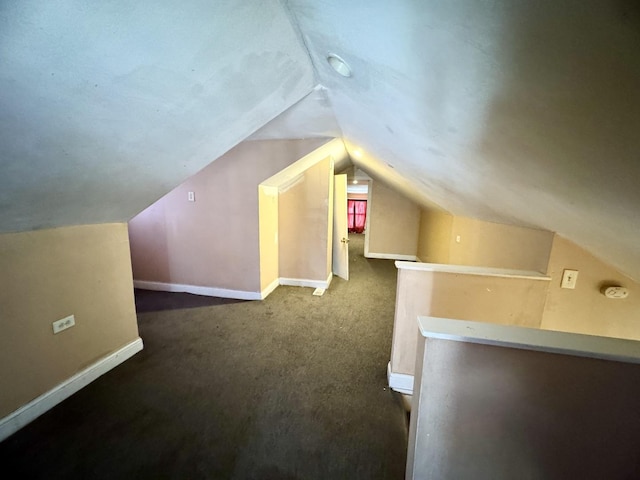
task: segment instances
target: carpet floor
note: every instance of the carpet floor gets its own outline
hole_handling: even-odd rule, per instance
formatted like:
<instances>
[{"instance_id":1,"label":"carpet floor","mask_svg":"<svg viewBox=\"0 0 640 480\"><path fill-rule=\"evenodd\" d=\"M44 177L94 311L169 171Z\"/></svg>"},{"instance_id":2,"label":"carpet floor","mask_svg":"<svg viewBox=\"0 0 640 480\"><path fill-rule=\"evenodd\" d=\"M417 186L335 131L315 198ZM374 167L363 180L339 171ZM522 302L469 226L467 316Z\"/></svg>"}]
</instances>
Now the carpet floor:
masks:
<instances>
[{"instance_id":1,"label":"carpet floor","mask_svg":"<svg viewBox=\"0 0 640 480\"><path fill-rule=\"evenodd\" d=\"M400 397L387 388L386 367L390 354L395 295L396 271L392 261L365 259L362 253L362 236L350 236L350 282L335 278L323 297L313 296L311 288L279 287L263 302L216 302L199 306L187 297L166 299L174 294L137 292L139 330L146 348L0 444L0 460L4 472L14 472L11 478L62 479L117 479L121 478L186 479L404 479L407 443L407 421Z\"/></svg>"}]
</instances>

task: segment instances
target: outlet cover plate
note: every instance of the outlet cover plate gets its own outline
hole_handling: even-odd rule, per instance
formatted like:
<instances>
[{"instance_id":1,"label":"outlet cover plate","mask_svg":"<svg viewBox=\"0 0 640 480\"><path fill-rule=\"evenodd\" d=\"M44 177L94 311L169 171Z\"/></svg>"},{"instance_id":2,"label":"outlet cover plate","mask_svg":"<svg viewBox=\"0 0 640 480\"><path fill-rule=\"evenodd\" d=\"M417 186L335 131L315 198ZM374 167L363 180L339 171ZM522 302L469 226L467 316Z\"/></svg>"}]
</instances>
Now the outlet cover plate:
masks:
<instances>
[{"instance_id":1,"label":"outlet cover plate","mask_svg":"<svg viewBox=\"0 0 640 480\"><path fill-rule=\"evenodd\" d=\"M69 316L59 320L52 323L53 329L53 333L56 334L74 326L75 326L75 318L73 314Z\"/></svg>"}]
</instances>

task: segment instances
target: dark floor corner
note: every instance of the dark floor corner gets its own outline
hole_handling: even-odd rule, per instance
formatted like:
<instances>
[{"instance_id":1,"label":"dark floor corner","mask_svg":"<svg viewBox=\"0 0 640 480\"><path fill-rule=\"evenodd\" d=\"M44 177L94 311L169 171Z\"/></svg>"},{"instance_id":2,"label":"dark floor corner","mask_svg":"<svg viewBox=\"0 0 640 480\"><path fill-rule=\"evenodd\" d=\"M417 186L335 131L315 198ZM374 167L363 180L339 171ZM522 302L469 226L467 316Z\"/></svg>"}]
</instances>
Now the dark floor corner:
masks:
<instances>
[{"instance_id":1,"label":"dark floor corner","mask_svg":"<svg viewBox=\"0 0 640 480\"><path fill-rule=\"evenodd\" d=\"M235 299L205 296L186 293L180 293L135 289L135 299L136 311L138 314L143 313L160 311L202 307L209 307L221 305L227 305L245 301Z\"/></svg>"},{"instance_id":2,"label":"dark floor corner","mask_svg":"<svg viewBox=\"0 0 640 480\"><path fill-rule=\"evenodd\" d=\"M360 235L351 241L351 281L335 279L323 297L313 296L309 288L279 287L263 302L226 302L196 307L186 296L184 308L174 309L176 303L143 299L146 293L137 292L140 334L145 343L145 349L0 444L0 458L5 472L14 471L13 478L62 479L78 478L273 479L404 479L407 442L406 416L399 396L388 389L385 370L390 354L395 292L395 268L392 261L364 259ZM145 301L156 306L139 308Z\"/></svg>"}]
</instances>

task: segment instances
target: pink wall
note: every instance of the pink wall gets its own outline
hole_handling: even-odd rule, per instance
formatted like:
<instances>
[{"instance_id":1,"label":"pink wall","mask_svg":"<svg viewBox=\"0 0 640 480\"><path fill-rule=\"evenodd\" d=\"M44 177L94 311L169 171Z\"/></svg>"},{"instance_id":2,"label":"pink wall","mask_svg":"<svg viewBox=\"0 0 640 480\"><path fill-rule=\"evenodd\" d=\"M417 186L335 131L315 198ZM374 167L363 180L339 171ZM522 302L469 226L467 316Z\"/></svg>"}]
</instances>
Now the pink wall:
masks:
<instances>
[{"instance_id":1,"label":"pink wall","mask_svg":"<svg viewBox=\"0 0 640 480\"><path fill-rule=\"evenodd\" d=\"M218 159L131 220L129 226L133 271L135 280L216 288L249 292L260 292L258 205L258 184L326 142L323 138L302 140L276 140L243 142ZM195 202L188 202L188 192L195 192Z\"/></svg>"}]
</instances>

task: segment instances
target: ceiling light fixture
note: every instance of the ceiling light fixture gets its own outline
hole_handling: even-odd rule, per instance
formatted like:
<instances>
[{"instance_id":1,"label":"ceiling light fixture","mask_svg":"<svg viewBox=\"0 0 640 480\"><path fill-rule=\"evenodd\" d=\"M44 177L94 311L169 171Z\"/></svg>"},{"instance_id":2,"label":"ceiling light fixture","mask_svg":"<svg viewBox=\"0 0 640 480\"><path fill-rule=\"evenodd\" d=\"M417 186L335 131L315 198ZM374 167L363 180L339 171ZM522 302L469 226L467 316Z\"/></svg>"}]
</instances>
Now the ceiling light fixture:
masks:
<instances>
[{"instance_id":1,"label":"ceiling light fixture","mask_svg":"<svg viewBox=\"0 0 640 480\"><path fill-rule=\"evenodd\" d=\"M353 151L355 157L360 158L362 157L362 151L360 149L356 149L355 151L354 149L354 153Z\"/></svg>"},{"instance_id":2,"label":"ceiling light fixture","mask_svg":"<svg viewBox=\"0 0 640 480\"><path fill-rule=\"evenodd\" d=\"M331 67L339 74L344 77L352 77L352 71L349 65L342 58L332 53L327 56L327 60Z\"/></svg>"},{"instance_id":3,"label":"ceiling light fixture","mask_svg":"<svg viewBox=\"0 0 640 480\"><path fill-rule=\"evenodd\" d=\"M358 184L358 180L353 180L353 184Z\"/></svg>"}]
</instances>

